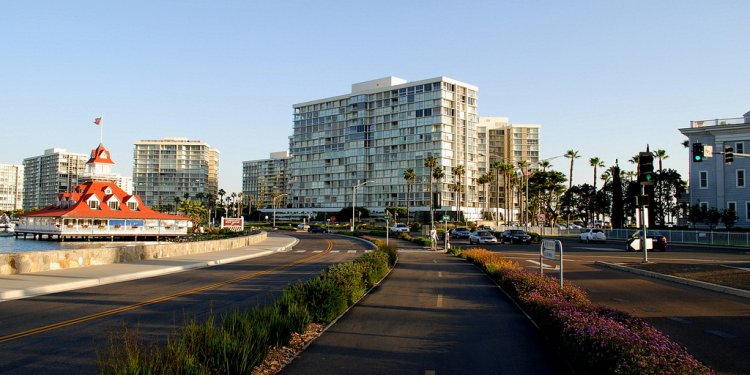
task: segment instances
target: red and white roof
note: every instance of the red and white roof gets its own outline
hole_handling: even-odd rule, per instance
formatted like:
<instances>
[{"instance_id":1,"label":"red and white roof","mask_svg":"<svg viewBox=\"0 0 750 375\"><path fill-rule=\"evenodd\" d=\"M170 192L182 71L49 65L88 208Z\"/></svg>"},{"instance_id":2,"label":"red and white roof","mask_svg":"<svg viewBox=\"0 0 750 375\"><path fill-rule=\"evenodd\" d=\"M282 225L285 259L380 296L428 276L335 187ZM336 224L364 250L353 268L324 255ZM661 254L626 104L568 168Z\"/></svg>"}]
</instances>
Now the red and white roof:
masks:
<instances>
[{"instance_id":1,"label":"red and white roof","mask_svg":"<svg viewBox=\"0 0 750 375\"><path fill-rule=\"evenodd\" d=\"M114 163L109 152L103 145L104 144L99 144L99 146L91 151L90 158L87 162L87 164L95 163L114 164Z\"/></svg>"}]
</instances>

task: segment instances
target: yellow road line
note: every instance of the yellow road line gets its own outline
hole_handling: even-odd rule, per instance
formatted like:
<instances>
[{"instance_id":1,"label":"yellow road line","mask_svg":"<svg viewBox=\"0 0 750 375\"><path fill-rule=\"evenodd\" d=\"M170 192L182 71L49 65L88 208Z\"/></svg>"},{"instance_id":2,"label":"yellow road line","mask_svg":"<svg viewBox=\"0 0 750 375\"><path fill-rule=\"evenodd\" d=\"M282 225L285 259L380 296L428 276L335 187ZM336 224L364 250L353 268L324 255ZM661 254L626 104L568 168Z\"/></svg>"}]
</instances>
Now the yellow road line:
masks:
<instances>
[{"instance_id":1,"label":"yellow road line","mask_svg":"<svg viewBox=\"0 0 750 375\"><path fill-rule=\"evenodd\" d=\"M293 262L266 270L253 272L235 277L231 279L184 291L165 296L155 298L134 304L104 311L32 329L4 336L0 336L0 344L17 339L69 326L112 315L137 309L141 307L166 301L183 296L197 293L245 280L272 273L291 267L298 264L313 260L330 252L333 247L333 240L327 240L327 247L324 252L315 254Z\"/></svg>"}]
</instances>

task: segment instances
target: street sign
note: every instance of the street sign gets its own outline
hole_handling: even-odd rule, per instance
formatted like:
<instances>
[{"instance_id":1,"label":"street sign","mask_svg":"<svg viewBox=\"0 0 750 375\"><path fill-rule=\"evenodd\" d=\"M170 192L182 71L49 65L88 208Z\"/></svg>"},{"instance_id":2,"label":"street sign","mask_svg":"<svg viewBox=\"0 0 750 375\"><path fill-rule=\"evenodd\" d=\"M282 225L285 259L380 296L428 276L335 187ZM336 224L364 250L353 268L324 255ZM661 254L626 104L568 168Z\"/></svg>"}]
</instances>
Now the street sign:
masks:
<instances>
[{"instance_id":1,"label":"street sign","mask_svg":"<svg viewBox=\"0 0 750 375\"><path fill-rule=\"evenodd\" d=\"M552 240L543 240L542 243L543 256L545 259L554 260L558 260L556 252L556 242L558 241Z\"/></svg>"},{"instance_id":2,"label":"street sign","mask_svg":"<svg viewBox=\"0 0 750 375\"><path fill-rule=\"evenodd\" d=\"M442 218L442 221L446 221L446 222L450 220L450 216L446 215L445 214Z\"/></svg>"},{"instance_id":3,"label":"street sign","mask_svg":"<svg viewBox=\"0 0 750 375\"><path fill-rule=\"evenodd\" d=\"M540 250L539 267L540 265L540 274L543 275L543 266L544 268L543 260L545 259L555 261L559 261L560 265L559 267L560 275L559 273L560 287L562 290L563 286L563 249L561 241L555 240L544 239L541 243Z\"/></svg>"}]
</instances>

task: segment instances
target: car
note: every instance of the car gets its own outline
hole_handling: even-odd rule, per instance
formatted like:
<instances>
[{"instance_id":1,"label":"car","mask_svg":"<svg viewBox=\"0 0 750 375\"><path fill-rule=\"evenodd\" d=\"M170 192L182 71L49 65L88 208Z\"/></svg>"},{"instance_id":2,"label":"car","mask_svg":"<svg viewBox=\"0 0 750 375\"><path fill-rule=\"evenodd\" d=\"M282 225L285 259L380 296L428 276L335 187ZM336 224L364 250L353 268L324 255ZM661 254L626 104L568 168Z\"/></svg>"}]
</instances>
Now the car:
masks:
<instances>
[{"instance_id":1,"label":"car","mask_svg":"<svg viewBox=\"0 0 750 375\"><path fill-rule=\"evenodd\" d=\"M463 227L458 227L451 230L450 233L451 238L455 239L468 238L469 238L470 234L470 232L467 228Z\"/></svg>"},{"instance_id":2,"label":"car","mask_svg":"<svg viewBox=\"0 0 750 375\"><path fill-rule=\"evenodd\" d=\"M472 244L477 243L475 244L497 243L497 239L492 233L488 231L481 230L479 231L474 231L470 234L469 239L469 243Z\"/></svg>"},{"instance_id":3,"label":"car","mask_svg":"<svg viewBox=\"0 0 750 375\"><path fill-rule=\"evenodd\" d=\"M652 239L653 250L658 250L664 252L667 250L667 246L668 242L667 238L660 232L656 230L647 230L647 237ZM627 241L626 247L626 251L640 251L640 244L634 245L635 242L639 242L641 238L641 230L634 232Z\"/></svg>"},{"instance_id":4,"label":"car","mask_svg":"<svg viewBox=\"0 0 750 375\"><path fill-rule=\"evenodd\" d=\"M506 230L502 232L499 239L500 243L508 242L512 244L525 243L531 243L531 236L526 233L525 231L516 229Z\"/></svg>"},{"instance_id":5,"label":"car","mask_svg":"<svg viewBox=\"0 0 750 375\"><path fill-rule=\"evenodd\" d=\"M597 242L606 243L606 235L602 229L594 228L588 228L581 231L580 238L579 238L581 242Z\"/></svg>"},{"instance_id":6,"label":"car","mask_svg":"<svg viewBox=\"0 0 750 375\"><path fill-rule=\"evenodd\" d=\"M328 233L329 231L328 229L322 226L318 225L312 225L306 230L310 233Z\"/></svg>"},{"instance_id":7,"label":"car","mask_svg":"<svg viewBox=\"0 0 750 375\"><path fill-rule=\"evenodd\" d=\"M389 230L393 233L409 233L410 231L407 225L402 223L395 223Z\"/></svg>"}]
</instances>

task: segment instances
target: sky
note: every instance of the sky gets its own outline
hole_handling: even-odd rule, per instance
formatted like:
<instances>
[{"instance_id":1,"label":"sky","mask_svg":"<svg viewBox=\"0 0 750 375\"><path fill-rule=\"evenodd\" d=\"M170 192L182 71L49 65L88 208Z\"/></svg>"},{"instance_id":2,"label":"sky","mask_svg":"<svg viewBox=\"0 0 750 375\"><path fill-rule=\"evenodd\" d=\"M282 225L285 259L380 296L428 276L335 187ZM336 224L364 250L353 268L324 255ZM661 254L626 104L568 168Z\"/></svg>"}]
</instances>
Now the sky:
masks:
<instances>
[{"instance_id":1,"label":"sky","mask_svg":"<svg viewBox=\"0 0 750 375\"><path fill-rule=\"evenodd\" d=\"M512 123L542 124L540 158L551 158L553 168L568 174L570 160L558 156L571 149L579 151L573 175L573 184L592 183L591 156L632 171L630 158L646 148L667 150L664 168L674 168L687 178L689 158L679 128L689 127L690 120L740 117L750 109L750 32L746 18L750 11L749 1L390 1L365 2L349 1L25 1L0 1L0 163L15 164L54 147L87 154L99 144L100 130L92 121L103 114L103 142L112 154L117 174L132 175L134 141L178 137L204 141L220 151L220 187L229 192L241 190L242 161L268 158L271 152L286 150L293 127L293 104L350 93L351 84L394 75L409 81L445 76L477 86L479 116L507 116Z\"/></svg>"}]
</instances>

